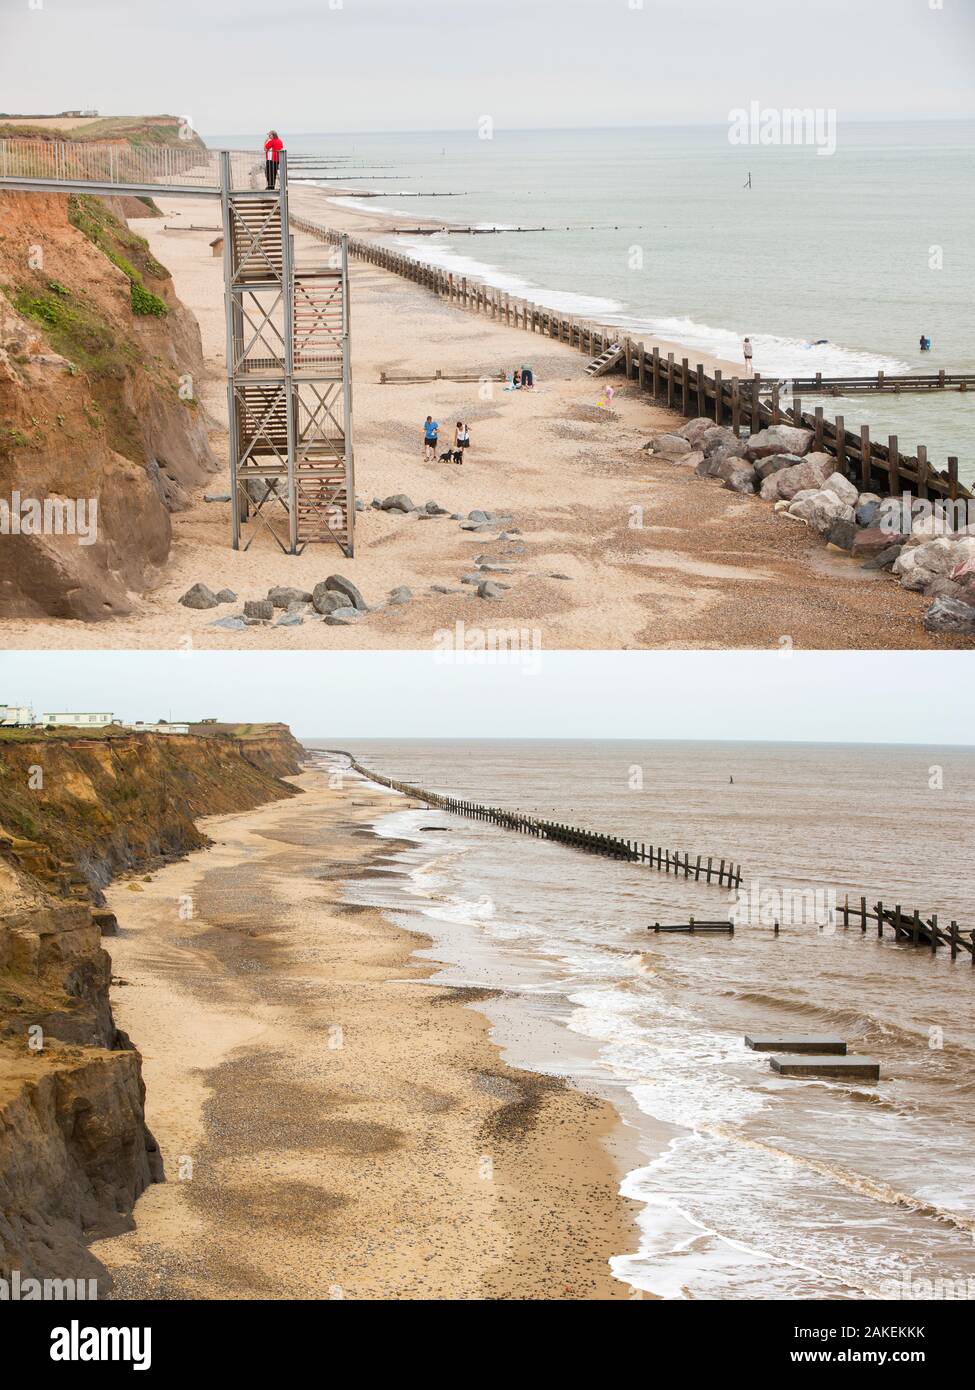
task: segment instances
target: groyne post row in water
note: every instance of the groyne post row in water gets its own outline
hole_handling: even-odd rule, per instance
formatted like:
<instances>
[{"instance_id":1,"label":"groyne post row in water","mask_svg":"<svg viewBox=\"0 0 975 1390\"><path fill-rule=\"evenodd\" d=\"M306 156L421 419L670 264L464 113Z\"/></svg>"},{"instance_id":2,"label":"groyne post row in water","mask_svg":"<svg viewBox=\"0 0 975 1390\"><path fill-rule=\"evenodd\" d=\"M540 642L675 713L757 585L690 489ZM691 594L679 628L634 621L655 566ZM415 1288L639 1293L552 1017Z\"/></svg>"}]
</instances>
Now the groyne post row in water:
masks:
<instances>
[{"instance_id":1,"label":"groyne post row in water","mask_svg":"<svg viewBox=\"0 0 975 1390\"><path fill-rule=\"evenodd\" d=\"M821 406L811 414L803 412L801 399L794 395L791 409L780 404L780 396L789 383L773 383L768 405L762 398L769 385L758 373L747 379L725 379L720 369L709 377L701 363L692 368L687 357L678 362L672 352L664 357L656 347L649 354L643 345L602 326L520 299L468 277L456 277L443 269L362 240L349 239L349 254L424 286L451 303L503 323L567 343L593 358L618 343L623 347L618 367L658 402L688 417L706 417L740 432L746 424L752 434L780 422L813 430L816 450L834 455L840 468L853 470L864 488L900 496L905 490L927 500L970 498L973 494L958 480L958 457L948 457L946 472L931 467L925 446L919 444L916 456L901 455L897 436L889 436L886 445L871 440L869 425L848 431L843 416L827 421ZM342 234L303 217L291 216L291 225L330 244L339 244Z\"/></svg>"},{"instance_id":2,"label":"groyne post row in water","mask_svg":"<svg viewBox=\"0 0 975 1390\"><path fill-rule=\"evenodd\" d=\"M574 848L606 857L644 863L659 871L728 888L739 888L742 881L742 866L729 859L698 855L693 859L688 853L666 850L573 826L435 793L376 773L364 767L350 754L342 750L331 750L349 759L351 768L366 779L423 802L433 808L491 823L516 832L562 843Z\"/></svg>"},{"instance_id":3,"label":"groyne post row in water","mask_svg":"<svg viewBox=\"0 0 975 1390\"><path fill-rule=\"evenodd\" d=\"M904 910L900 904L890 908L879 900L873 909L868 909L866 897L860 896L859 906L851 906L847 895L843 906L838 909L838 915L842 916L844 927L859 924L862 933L866 933L868 921L876 923L878 937L883 937L885 928L889 928L896 940L929 947L933 955L941 944L949 946L952 960L956 959L960 950L968 951L975 967L975 929L963 934L956 921L951 921L948 930L938 926L938 914L924 914L917 910Z\"/></svg>"}]
</instances>

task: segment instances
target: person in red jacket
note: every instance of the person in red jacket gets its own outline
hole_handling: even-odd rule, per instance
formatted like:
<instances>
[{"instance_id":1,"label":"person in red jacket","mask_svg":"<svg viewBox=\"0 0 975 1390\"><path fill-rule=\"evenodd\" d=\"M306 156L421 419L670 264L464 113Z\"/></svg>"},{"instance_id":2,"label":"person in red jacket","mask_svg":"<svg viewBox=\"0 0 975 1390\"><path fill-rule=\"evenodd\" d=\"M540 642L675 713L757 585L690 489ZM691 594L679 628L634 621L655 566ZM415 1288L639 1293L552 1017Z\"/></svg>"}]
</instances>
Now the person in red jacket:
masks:
<instances>
[{"instance_id":1,"label":"person in red jacket","mask_svg":"<svg viewBox=\"0 0 975 1390\"><path fill-rule=\"evenodd\" d=\"M264 146L266 165L266 180L268 189L275 189L280 152L284 149L284 144L275 130L270 130Z\"/></svg>"}]
</instances>

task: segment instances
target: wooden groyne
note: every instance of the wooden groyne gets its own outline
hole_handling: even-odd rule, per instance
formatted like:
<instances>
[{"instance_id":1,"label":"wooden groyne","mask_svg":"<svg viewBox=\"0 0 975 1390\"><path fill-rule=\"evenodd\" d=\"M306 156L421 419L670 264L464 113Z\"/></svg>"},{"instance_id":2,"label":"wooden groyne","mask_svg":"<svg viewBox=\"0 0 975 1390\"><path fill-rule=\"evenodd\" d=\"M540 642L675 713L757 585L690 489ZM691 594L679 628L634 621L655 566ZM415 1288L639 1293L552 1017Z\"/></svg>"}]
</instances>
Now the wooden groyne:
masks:
<instances>
[{"instance_id":1,"label":"wooden groyne","mask_svg":"<svg viewBox=\"0 0 975 1390\"><path fill-rule=\"evenodd\" d=\"M791 376L786 383L793 394L818 394L829 395L925 393L950 391L965 392L975 389L975 374L940 371L932 374L894 375L880 371L873 377L828 377L820 373L806 377ZM767 383L764 389L770 394L774 384Z\"/></svg>"},{"instance_id":2,"label":"wooden groyne","mask_svg":"<svg viewBox=\"0 0 975 1390\"><path fill-rule=\"evenodd\" d=\"M876 924L878 938L882 938L888 929L895 940L918 946L928 946L933 955L941 944L949 948L952 961L956 959L960 951L968 952L975 967L975 930L963 932L956 921L951 921L947 930L939 925L938 914L929 914L916 910L906 910L899 904L892 907L879 900L873 908L868 908L866 897L860 897L858 905L851 906L847 895L843 906L837 909L837 915L842 919L844 928L859 925L862 933L866 933L869 923Z\"/></svg>"},{"instance_id":3,"label":"wooden groyne","mask_svg":"<svg viewBox=\"0 0 975 1390\"><path fill-rule=\"evenodd\" d=\"M738 888L742 881L742 867L730 859L699 855L693 857L687 852L668 850L574 826L436 793L377 773L363 766L346 750L329 750L348 759L352 769L366 779L420 801L431 808L490 823L515 832L564 844L577 850L615 859L646 864L655 870L698 882L705 882L719 887Z\"/></svg>"},{"instance_id":4,"label":"wooden groyne","mask_svg":"<svg viewBox=\"0 0 975 1390\"><path fill-rule=\"evenodd\" d=\"M653 351L614 330L522 299L468 277L462 277L371 242L349 238L350 255L415 282L457 306L518 329L571 345L593 360L617 343L623 348L616 367L657 402L687 417L706 417L740 432L746 427L752 434L775 424L792 424L814 431L814 449L834 455L839 468L853 470L863 488L899 496L905 491L928 500L969 498L973 495L958 479L958 457L949 457L944 471L933 468L926 447L918 444L915 456L900 453L898 437L890 434L885 445L871 438L869 425L847 430L843 415L828 421L821 405L811 413L803 412L801 396L793 394L791 408L782 404L782 382L767 383L759 373L747 378L727 378L719 368L710 376L701 363L692 366L689 358ZM302 217L292 217L291 225L327 243L339 244L342 234Z\"/></svg>"}]
</instances>

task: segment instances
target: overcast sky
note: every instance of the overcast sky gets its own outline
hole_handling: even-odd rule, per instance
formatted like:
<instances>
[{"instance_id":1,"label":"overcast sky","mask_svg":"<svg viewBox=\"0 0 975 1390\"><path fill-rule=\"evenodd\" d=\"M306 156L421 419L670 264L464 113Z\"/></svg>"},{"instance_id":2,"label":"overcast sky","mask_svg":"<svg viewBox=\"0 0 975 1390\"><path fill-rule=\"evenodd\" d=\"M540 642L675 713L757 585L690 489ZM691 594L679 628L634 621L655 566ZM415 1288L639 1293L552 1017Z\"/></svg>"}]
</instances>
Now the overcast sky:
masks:
<instances>
[{"instance_id":1,"label":"overcast sky","mask_svg":"<svg viewBox=\"0 0 975 1390\"><path fill-rule=\"evenodd\" d=\"M834 107L841 118L975 117L975 4L968 0L641 0L202 0L0 0L0 103L6 110L36 112L93 106L105 114L187 114L207 135L263 131L272 124L289 133L368 130L473 129L481 115L491 115L497 128L726 122L730 109L749 105Z\"/></svg>"},{"instance_id":2,"label":"overcast sky","mask_svg":"<svg viewBox=\"0 0 975 1390\"><path fill-rule=\"evenodd\" d=\"M445 666L429 653L138 653L0 653L0 701L32 703L36 712L107 710L124 719L217 717L226 721L280 720L289 723L296 734L329 739L381 737L614 738L975 744L971 694L975 681L975 653L708 653L548 653L534 675L514 666Z\"/></svg>"}]
</instances>

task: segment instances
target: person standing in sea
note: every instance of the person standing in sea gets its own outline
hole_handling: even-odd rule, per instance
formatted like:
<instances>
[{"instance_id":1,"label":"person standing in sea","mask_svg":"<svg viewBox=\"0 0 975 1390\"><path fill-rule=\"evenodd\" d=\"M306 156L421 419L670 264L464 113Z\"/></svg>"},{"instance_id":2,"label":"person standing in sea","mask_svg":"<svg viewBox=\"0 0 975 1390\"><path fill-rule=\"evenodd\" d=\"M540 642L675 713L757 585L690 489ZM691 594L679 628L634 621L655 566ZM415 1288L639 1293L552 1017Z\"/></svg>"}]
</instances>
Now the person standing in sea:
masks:
<instances>
[{"instance_id":1,"label":"person standing in sea","mask_svg":"<svg viewBox=\"0 0 975 1390\"><path fill-rule=\"evenodd\" d=\"M277 132L273 129L268 132L268 136L264 146L266 166L266 181L267 189L271 191L275 188L278 170L280 152L284 149L284 145Z\"/></svg>"},{"instance_id":2,"label":"person standing in sea","mask_svg":"<svg viewBox=\"0 0 975 1390\"><path fill-rule=\"evenodd\" d=\"M753 350L751 341L749 337L745 337L743 341L743 352L747 374L752 375L752 364Z\"/></svg>"}]
</instances>

